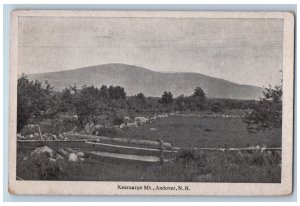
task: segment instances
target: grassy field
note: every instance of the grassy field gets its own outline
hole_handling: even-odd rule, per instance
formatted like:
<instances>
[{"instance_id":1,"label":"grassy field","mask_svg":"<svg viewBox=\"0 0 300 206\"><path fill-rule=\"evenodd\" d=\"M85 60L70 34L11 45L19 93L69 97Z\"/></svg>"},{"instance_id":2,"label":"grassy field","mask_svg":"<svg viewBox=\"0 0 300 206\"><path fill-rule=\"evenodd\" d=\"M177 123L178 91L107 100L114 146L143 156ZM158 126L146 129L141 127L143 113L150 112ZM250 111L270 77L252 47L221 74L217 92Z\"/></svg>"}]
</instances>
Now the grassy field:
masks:
<instances>
[{"instance_id":1,"label":"grassy field","mask_svg":"<svg viewBox=\"0 0 300 206\"><path fill-rule=\"evenodd\" d=\"M246 147L259 145L260 146L266 145L268 147L281 147L281 129L276 129L259 132L254 134L247 131L246 126L242 121L241 118L210 118L188 117L170 117L166 118L160 118L150 123L146 123L137 128L133 127L121 131L119 130L110 136L117 137L122 137L138 139L145 139L156 140L160 138L172 144L172 146L183 147L227 147ZM149 130L152 128L158 129L155 131Z\"/></svg>"},{"instance_id":2,"label":"grassy field","mask_svg":"<svg viewBox=\"0 0 300 206\"><path fill-rule=\"evenodd\" d=\"M274 152L270 153L257 151L248 152L216 151L197 151L187 149L183 155L179 154L172 163L161 164L149 164L133 162L107 161L98 162L87 160L83 162L74 164L70 163L66 160L54 164L46 160L37 161L28 159L24 162L24 157L29 157L31 151L18 150L17 155L17 175L23 179L28 180L59 180L82 181L153 181L204 182L270 182L275 183L281 181L281 154ZM256 133L249 133L241 118L226 118L218 117L214 118L182 117L170 116L157 119L150 123L145 123L137 127L130 127L123 130L115 129L106 135L112 137L156 140L160 138L174 146L183 148L198 147L247 147L252 146L281 147L281 129L268 130Z\"/></svg>"}]
</instances>

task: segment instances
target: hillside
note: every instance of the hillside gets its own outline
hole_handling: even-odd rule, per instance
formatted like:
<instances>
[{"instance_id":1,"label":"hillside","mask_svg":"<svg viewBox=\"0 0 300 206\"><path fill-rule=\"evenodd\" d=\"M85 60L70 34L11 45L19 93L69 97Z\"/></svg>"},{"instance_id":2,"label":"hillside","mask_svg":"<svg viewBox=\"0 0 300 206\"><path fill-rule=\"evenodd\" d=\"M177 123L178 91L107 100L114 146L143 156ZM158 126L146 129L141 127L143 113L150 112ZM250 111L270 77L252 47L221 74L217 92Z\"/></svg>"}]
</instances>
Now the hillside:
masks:
<instances>
[{"instance_id":1,"label":"hillside","mask_svg":"<svg viewBox=\"0 0 300 206\"><path fill-rule=\"evenodd\" d=\"M105 65L100 65L64 71L27 75L31 79L36 79L42 81L46 80L52 85L56 91L60 91L67 86L76 84L79 88L84 85L93 85L97 87L101 87L101 85L119 85L124 87L128 95L134 95L142 91L147 96L161 96L164 91L171 91L175 97L182 94L187 95L192 95L194 87L198 86L202 87L206 93L208 97L238 99L258 99L262 94L263 88L246 85L242 85L196 73L165 73L152 71L144 68L131 65L121 64L103 64Z\"/></svg>"}]
</instances>

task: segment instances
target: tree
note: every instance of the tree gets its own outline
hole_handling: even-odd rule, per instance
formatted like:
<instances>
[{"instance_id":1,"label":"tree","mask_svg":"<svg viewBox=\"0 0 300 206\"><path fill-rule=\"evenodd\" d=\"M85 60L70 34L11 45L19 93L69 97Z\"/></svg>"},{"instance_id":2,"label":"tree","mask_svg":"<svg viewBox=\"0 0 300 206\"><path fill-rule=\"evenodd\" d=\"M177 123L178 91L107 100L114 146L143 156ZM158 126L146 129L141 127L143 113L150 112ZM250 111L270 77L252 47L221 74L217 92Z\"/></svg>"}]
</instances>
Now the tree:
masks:
<instances>
[{"instance_id":1,"label":"tree","mask_svg":"<svg viewBox=\"0 0 300 206\"><path fill-rule=\"evenodd\" d=\"M276 128L281 128L282 126L282 85L278 85L273 88L270 86L263 91L264 98L260 98L260 99L258 103L251 112L247 113L243 119L243 120L247 125L249 132L256 132L262 130Z\"/></svg>"},{"instance_id":2,"label":"tree","mask_svg":"<svg viewBox=\"0 0 300 206\"><path fill-rule=\"evenodd\" d=\"M102 108L105 108L105 99L101 97L101 93L100 93L99 89L93 86L83 86L81 90L78 90L75 86L73 87L66 88L63 92L62 99L63 104L66 104L69 111L73 111L74 110L78 118L78 120L83 129L84 129L85 133L89 134L89 132L86 128L86 126L89 126L94 125L98 122L99 114L100 113Z\"/></svg>"},{"instance_id":3,"label":"tree","mask_svg":"<svg viewBox=\"0 0 300 206\"><path fill-rule=\"evenodd\" d=\"M206 100L206 95L203 89L202 88L197 86L194 91L193 96L192 94L193 102L194 100L196 106L198 110L202 110L204 108L204 104Z\"/></svg>"},{"instance_id":4,"label":"tree","mask_svg":"<svg viewBox=\"0 0 300 206\"><path fill-rule=\"evenodd\" d=\"M108 92L110 99L114 99L116 100L121 99L125 99L126 97L126 93L124 88L120 86L111 86L108 88Z\"/></svg>"},{"instance_id":5,"label":"tree","mask_svg":"<svg viewBox=\"0 0 300 206\"><path fill-rule=\"evenodd\" d=\"M181 95L177 97L175 101L176 106L179 111L183 111L185 110L186 100L185 96L183 95Z\"/></svg>"},{"instance_id":6,"label":"tree","mask_svg":"<svg viewBox=\"0 0 300 206\"><path fill-rule=\"evenodd\" d=\"M161 103L164 104L169 104L173 102L173 96L171 92L169 92L165 91L162 96L161 99Z\"/></svg>"},{"instance_id":7,"label":"tree","mask_svg":"<svg viewBox=\"0 0 300 206\"><path fill-rule=\"evenodd\" d=\"M29 121L31 119L35 121L41 118L45 117L54 113L56 113L54 98L51 85L46 81L44 85L40 82L36 80L34 81L30 81L27 76L23 75L18 79L17 88L17 132L20 132L21 130Z\"/></svg>"},{"instance_id":8,"label":"tree","mask_svg":"<svg viewBox=\"0 0 300 206\"><path fill-rule=\"evenodd\" d=\"M146 101L145 95L141 92L137 94L136 97L138 99L142 102L145 103Z\"/></svg>"},{"instance_id":9,"label":"tree","mask_svg":"<svg viewBox=\"0 0 300 206\"><path fill-rule=\"evenodd\" d=\"M198 97L202 99L204 102L206 98L206 95L204 91L201 87L197 86L194 90L194 92L192 96L194 97Z\"/></svg>"},{"instance_id":10,"label":"tree","mask_svg":"<svg viewBox=\"0 0 300 206\"><path fill-rule=\"evenodd\" d=\"M109 94L108 89L106 85L102 85L99 92L101 97L104 98L108 98L109 96Z\"/></svg>"},{"instance_id":11,"label":"tree","mask_svg":"<svg viewBox=\"0 0 300 206\"><path fill-rule=\"evenodd\" d=\"M216 102L212 104L211 107L211 111L213 112L220 113L225 111L225 109L224 104L223 104L220 102Z\"/></svg>"}]
</instances>

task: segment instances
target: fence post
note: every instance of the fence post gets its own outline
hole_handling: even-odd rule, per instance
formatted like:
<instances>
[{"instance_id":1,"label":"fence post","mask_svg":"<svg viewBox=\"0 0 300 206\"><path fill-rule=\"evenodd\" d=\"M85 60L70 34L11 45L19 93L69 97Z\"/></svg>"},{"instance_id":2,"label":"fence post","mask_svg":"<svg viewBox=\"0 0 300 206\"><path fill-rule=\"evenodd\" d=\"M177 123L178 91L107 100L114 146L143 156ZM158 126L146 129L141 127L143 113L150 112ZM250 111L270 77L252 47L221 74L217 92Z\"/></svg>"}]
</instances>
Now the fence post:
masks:
<instances>
[{"instance_id":1,"label":"fence post","mask_svg":"<svg viewBox=\"0 0 300 206\"><path fill-rule=\"evenodd\" d=\"M164 150L163 141L162 139L159 139L160 147L160 163L163 164L164 162L163 154Z\"/></svg>"},{"instance_id":2,"label":"fence post","mask_svg":"<svg viewBox=\"0 0 300 206\"><path fill-rule=\"evenodd\" d=\"M42 136L41 129L40 130L40 125L35 125L38 127L39 137L40 135L40 140L44 140Z\"/></svg>"}]
</instances>

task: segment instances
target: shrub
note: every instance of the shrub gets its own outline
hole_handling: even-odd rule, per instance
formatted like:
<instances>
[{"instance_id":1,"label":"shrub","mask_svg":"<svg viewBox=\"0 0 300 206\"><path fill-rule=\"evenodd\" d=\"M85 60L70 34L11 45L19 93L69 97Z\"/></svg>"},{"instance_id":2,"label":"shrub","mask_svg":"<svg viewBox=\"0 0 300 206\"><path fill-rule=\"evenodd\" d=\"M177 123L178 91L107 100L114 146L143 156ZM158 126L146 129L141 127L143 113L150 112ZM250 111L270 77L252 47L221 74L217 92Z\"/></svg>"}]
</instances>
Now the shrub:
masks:
<instances>
[{"instance_id":1,"label":"shrub","mask_svg":"<svg viewBox=\"0 0 300 206\"><path fill-rule=\"evenodd\" d=\"M219 102L215 102L217 103L213 103L211 107L211 111L214 112L219 113L223 113L225 110L225 108L223 104Z\"/></svg>"},{"instance_id":2,"label":"shrub","mask_svg":"<svg viewBox=\"0 0 300 206\"><path fill-rule=\"evenodd\" d=\"M162 96L161 99L161 103L166 105L172 103L173 101L173 94L170 92L165 91Z\"/></svg>"},{"instance_id":3,"label":"shrub","mask_svg":"<svg viewBox=\"0 0 300 206\"><path fill-rule=\"evenodd\" d=\"M114 116L113 120L113 124L115 125L119 125L118 126L122 124L123 122L124 124L124 117L122 116Z\"/></svg>"}]
</instances>

